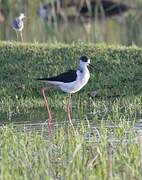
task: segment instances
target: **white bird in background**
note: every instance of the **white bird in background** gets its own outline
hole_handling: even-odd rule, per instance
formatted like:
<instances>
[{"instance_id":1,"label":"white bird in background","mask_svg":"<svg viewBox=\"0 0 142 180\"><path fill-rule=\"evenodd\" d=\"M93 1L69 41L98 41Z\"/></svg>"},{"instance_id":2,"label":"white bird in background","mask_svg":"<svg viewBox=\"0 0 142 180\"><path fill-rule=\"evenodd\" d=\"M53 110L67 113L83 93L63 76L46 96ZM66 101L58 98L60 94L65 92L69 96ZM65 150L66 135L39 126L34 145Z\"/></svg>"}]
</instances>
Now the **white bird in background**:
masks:
<instances>
[{"instance_id":1,"label":"white bird in background","mask_svg":"<svg viewBox=\"0 0 142 180\"><path fill-rule=\"evenodd\" d=\"M14 18L12 25L13 29L16 31L17 39L18 42L18 31L20 34L21 40L23 43L23 38L22 31L24 27L23 19L26 17L22 12L19 17Z\"/></svg>"}]
</instances>

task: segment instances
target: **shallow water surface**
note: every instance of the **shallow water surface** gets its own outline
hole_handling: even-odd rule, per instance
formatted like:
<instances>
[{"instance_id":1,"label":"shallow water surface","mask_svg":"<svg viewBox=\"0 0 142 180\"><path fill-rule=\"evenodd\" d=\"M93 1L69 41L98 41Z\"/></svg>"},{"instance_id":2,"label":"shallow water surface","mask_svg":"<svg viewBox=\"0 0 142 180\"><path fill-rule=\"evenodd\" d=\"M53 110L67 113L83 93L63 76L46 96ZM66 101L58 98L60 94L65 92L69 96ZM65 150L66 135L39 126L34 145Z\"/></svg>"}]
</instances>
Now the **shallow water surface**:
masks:
<instances>
[{"instance_id":1,"label":"shallow water surface","mask_svg":"<svg viewBox=\"0 0 142 180\"><path fill-rule=\"evenodd\" d=\"M83 120L79 119L72 119L74 126L75 129L79 132L82 128L82 127L86 129L84 133L84 139L88 141L93 141L94 143L94 136L95 138L96 136L95 141L99 142L99 140L101 137L102 127L106 132L107 130L108 140L114 143L118 143L120 142L119 137L116 136L115 131L124 131L123 136L123 140L126 144L127 143L129 138L128 139L129 134L133 131L136 132L135 137L133 137L133 142L138 142L137 135L141 130L142 132L142 119L141 119L132 127L124 128L124 127L123 123L122 125L114 123L106 123L103 127L101 123L96 122L86 119ZM40 134L40 133L44 133L45 137L47 137L49 133L48 134L47 117L47 113L44 108L40 108L35 111L34 110L30 112L21 114L14 114L10 117L9 121L4 121L6 118L3 113L3 120L0 124L1 128L2 126L7 124L11 124L11 121L15 131L19 131L23 132L30 133L33 131ZM64 118L65 119L59 122L58 122L54 119L53 118L52 127L52 133L56 132L62 128L66 130L68 129L68 120ZM1 115L1 120L2 120L2 116Z\"/></svg>"},{"instance_id":2,"label":"shallow water surface","mask_svg":"<svg viewBox=\"0 0 142 180\"><path fill-rule=\"evenodd\" d=\"M142 131L142 119L138 120L133 126L131 125L127 127L127 122L123 122L122 124L119 122L110 122L102 120L103 121L95 121L95 114L89 112L81 117L85 117L83 118L73 118L72 121L75 129L79 132L82 127L86 129L85 133L84 134L84 138L87 140L91 140L92 136L96 135L98 142L100 137L101 137L101 133L102 127L106 129L108 132L108 136L109 140L115 142L119 142L119 138L115 136L115 131L121 130L122 131L126 131L122 134L124 134L124 141L127 141L130 132L133 131L137 132ZM23 131L29 133L33 131L33 130L37 132L38 133L44 132L45 135L48 136L47 118L47 111L42 107L34 109L27 111L29 112L9 113L1 113L0 120L0 124L1 126L12 123L16 131ZM58 130L62 128L64 129L68 129L68 121L66 112L62 109L62 112L60 108L58 111L53 110L52 112L56 111L55 112L55 114L52 114L53 118L52 125L53 132L57 132ZM74 109L73 111L73 117L74 117Z\"/></svg>"}]
</instances>

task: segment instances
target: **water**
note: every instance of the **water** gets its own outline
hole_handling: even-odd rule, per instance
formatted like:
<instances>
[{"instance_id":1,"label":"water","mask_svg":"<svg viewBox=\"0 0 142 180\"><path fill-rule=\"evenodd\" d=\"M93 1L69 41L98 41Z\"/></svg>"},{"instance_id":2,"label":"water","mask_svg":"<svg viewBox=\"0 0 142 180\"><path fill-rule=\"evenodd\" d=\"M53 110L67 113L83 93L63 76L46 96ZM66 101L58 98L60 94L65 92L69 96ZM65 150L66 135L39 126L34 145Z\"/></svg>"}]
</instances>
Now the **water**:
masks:
<instances>
[{"instance_id":1,"label":"water","mask_svg":"<svg viewBox=\"0 0 142 180\"><path fill-rule=\"evenodd\" d=\"M4 115L0 117L0 126L3 127L3 125L10 124L11 124L11 121L13 126L15 130L15 131L19 131L23 132L30 133L34 131L40 134L40 133L44 133L45 137L48 136L47 115L47 113L44 108L40 108L24 113L8 115L10 121L6 121L6 114L2 114ZM94 142L94 138L95 136L95 142L99 142L101 135L102 127L101 122L97 122L93 121L90 119L72 119L72 121L76 130L79 131L82 127L86 129L86 131L84 134L84 138L85 140ZM114 132L119 129L123 129L124 132L124 125L117 125L117 123L105 123L105 125L103 125L103 128L107 129L108 137L108 141L114 143L112 144L119 143L120 143L120 141L119 137L116 137L116 133ZM131 127L125 128L125 132L123 134L123 142L127 143L129 138L128 139L129 135L133 130L137 134L142 131L142 119L141 119L136 123L135 123L134 127ZM57 122L56 119L53 119L52 124L52 133L57 132L60 128L67 129L68 127L68 121L66 117L62 120L63 121ZM138 142L137 136L133 137L133 142ZM65 113L63 113L64 117ZM122 138L121 141L122 143Z\"/></svg>"},{"instance_id":2,"label":"water","mask_svg":"<svg viewBox=\"0 0 142 180\"><path fill-rule=\"evenodd\" d=\"M142 4L141 0L135 0L135 2L131 0L125 0L124 2L131 6L131 4L139 9L131 10L127 13L123 14L120 16L116 16L109 18L104 17L100 20L93 20L86 23L81 22L79 23L72 22L64 23L56 23L52 25L37 15L37 10L39 6L40 1L35 2L29 1L22 2L21 0L11 5L11 1L8 2L4 0L2 5L0 2L0 6L7 8L6 17L7 17L5 22L0 24L1 28L0 35L0 40L16 40L16 34L11 27L12 19L19 14L19 11L23 12L24 11L27 17L24 21L25 27L23 31L24 42L54 42L56 41L69 43L73 41L95 42L104 42L112 44L124 44L128 45L133 44L142 45L142 31L141 24L142 26L141 17L141 8Z\"/></svg>"}]
</instances>

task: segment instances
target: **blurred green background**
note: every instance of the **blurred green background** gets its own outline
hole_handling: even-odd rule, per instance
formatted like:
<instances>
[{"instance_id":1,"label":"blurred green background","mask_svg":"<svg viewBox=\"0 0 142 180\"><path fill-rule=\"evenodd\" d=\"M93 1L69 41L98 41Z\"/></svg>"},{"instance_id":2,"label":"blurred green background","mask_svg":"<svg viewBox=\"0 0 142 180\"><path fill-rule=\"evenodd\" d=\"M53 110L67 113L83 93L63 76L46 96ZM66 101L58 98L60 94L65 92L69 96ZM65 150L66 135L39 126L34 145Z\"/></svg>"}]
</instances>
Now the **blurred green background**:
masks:
<instances>
[{"instance_id":1,"label":"blurred green background","mask_svg":"<svg viewBox=\"0 0 142 180\"><path fill-rule=\"evenodd\" d=\"M27 17L24 21L25 26L23 32L24 42L54 42L56 41L68 43L74 41L95 42L93 43L104 42L110 44L117 44L130 45L135 44L141 47L142 43L142 0L115 0L115 1L124 3L136 8L131 9L127 12L117 16L105 17L103 13L101 17L98 18L97 16L93 19L91 19L87 22L73 22L75 21L65 23L57 21L53 23L49 23L48 21L38 16L37 11L41 3L46 4L55 0L0 0L0 13L1 11L0 18L1 22L0 23L0 40L16 40L16 34L11 26L13 18L18 15L23 11ZM66 9L65 12L68 13L74 11L71 9ZM3 17L3 13L4 15L4 20Z\"/></svg>"}]
</instances>

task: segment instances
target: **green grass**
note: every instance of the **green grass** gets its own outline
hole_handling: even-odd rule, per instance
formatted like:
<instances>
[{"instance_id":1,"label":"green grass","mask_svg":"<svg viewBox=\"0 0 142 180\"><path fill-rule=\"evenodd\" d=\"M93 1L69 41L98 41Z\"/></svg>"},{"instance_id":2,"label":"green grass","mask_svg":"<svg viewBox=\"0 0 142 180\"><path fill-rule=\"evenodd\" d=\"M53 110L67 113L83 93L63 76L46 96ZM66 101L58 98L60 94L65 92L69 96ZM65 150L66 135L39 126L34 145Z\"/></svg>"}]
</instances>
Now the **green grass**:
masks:
<instances>
[{"instance_id":1,"label":"green grass","mask_svg":"<svg viewBox=\"0 0 142 180\"><path fill-rule=\"evenodd\" d=\"M34 79L39 77L56 75L71 68L76 68L78 65L78 60L81 55L85 54L91 58L91 63L95 66L95 70L91 70L91 77L88 84L79 92L73 95L72 99L73 101L74 112L73 117L79 119L89 119L95 122L99 122L103 120L107 122L108 121L116 122L120 119L132 121L138 120L141 118L142 100L141 96L142 88L142 49L135 46L131 47L99 45L79 43L80 44L61 44L57 43L53 44L23 44L11 42L0 42L0 65L1 69L0 74L0 112L7 115L11 114L27 112L43 108L42 98L40 94L40 88L44 86L49 87L49 91L47 93L50 105L53 111L53 116L56 121L60 121L60 119L65 119L65 114L64 110L65 108L67 95L59 91L51 89L47 84L38 82ZM90 92L99 90L98 97L94 98L90 97ZM0 120L5 120L4 116L2 116ZM47 116L46 114L43 119Z\"/></svg>"},{"instance_id":2,"label":"green grass","mask_svg":"<svg viewBox=\"0 0 142 180\"><path fill-rule=\"evenodd\" d=\"M112 170L113 174L113 179L140 179L141 176L140 171L139 150L139 146L137 142L137 136L134 130L130 128L129 123L123 123L121 128L114 129L113 133L109 129L102 125L99 130L100 134L99 140L97 139L95 130L88 128L83 125L76 131L76 134L74 134L69 130L67 134L62 128L55 131L49 138L45 138L44 128L40 134L36 133L34 130L30 133L24 132L17 130L11 126L5 126L0 128L0 177L2 180L13 179L29 179L27 180L34 179L86 179L90 180L95 179L107 179L108 169L108 156L107 152L108 148L108 140L119 140L119 143L112 142L113 152L113 160L112 162L113 166ZM130 129L130 132L127 139L129 143L125 143L126 133L126 129ZM90 138L85 137L88 133L92 133L91 134ZM91 163L96 156L96 160Z\"/></svg>"},{"instance_id":3,"label":"green grass","mask_svg":"<svg viewBox=\"0 0 142 180\"><path fill-rule=\"evenodd\" d=\"M4 122L19 121L45 121L47 118L47 113L43 106L43 100L39 92L45 84L35 81L36 77L49 76L57 74L71 68L76 68L79 58L82 54L86 54L91 58L91 62L95 67L91 74L91 78L88 84L79 92L73 95L72 99L73 109L73 122L77 133L75 134L69 130L66 121L67 119L65 111L67 95L59 91L54 90L49 87L47 94L53 114L53 124L59 124L59 128L53 127L53 134L47 138L47 130L43 129L40 133L35 130L27 132L12 125L0 127L0 179L38 179L107 179L108 169L108 142L111 141L113 149L113 179L140 179L140 150L137 141L137 134L134 128L135 123L141 119L142 109L142 98L141 94L142 90L142 49L135 47L112 46L88 44L87 45L82 43L69 45L65 44L22 44L11 42L0 42L0 115L0 120ZM99 90L98 97L90 97L90 92ZM95 124L99 126L99 140L96 135L96 130L92 128ZM93 165L91 162L97 155L98 156ZM117 126L117 128L108 128L109 125ZM128 142L126 144L126 136ZM63 127L66 123L66 128Z\"/></svg>"}]
</instances>

